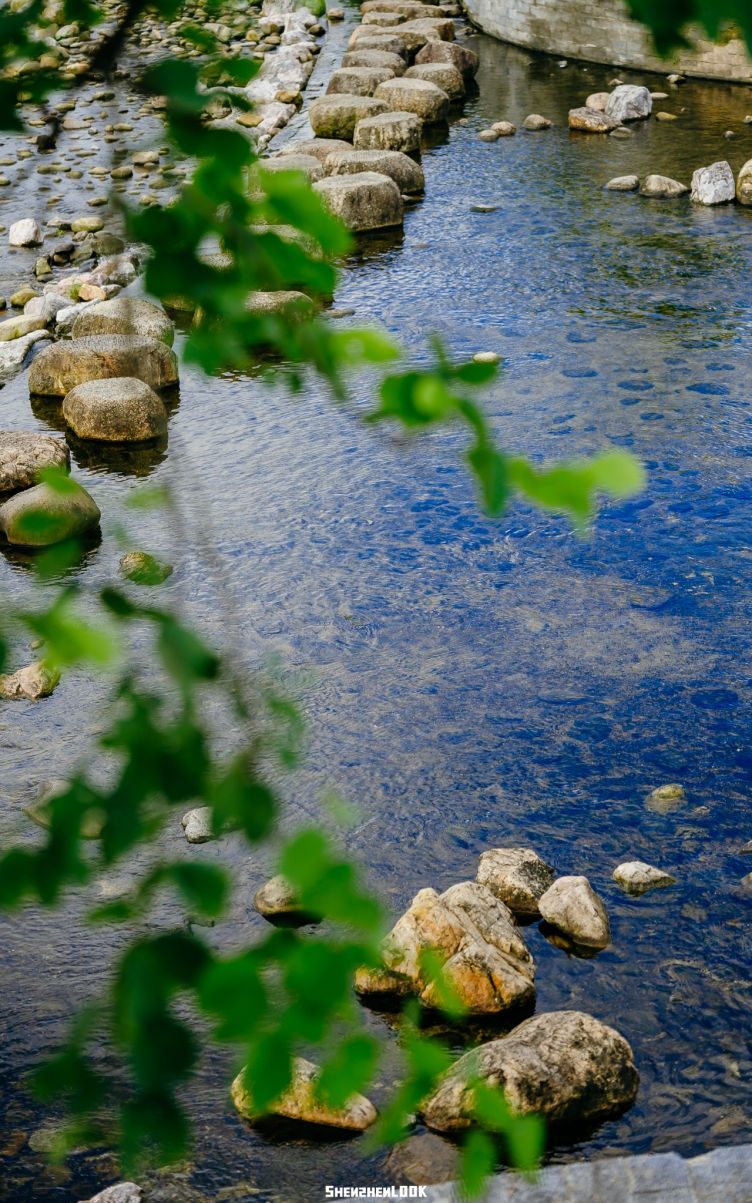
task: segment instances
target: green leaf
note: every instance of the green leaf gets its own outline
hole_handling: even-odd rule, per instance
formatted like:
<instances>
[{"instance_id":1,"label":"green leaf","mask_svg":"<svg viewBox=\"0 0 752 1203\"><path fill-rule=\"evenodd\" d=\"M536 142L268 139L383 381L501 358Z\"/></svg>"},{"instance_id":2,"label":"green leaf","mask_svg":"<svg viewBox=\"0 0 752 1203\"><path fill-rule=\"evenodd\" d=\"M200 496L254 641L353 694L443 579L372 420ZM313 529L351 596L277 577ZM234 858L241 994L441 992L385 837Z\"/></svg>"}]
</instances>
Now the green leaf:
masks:
<instances>
[{"instance_id":1,"label":"green leaf","mask_svg":"<svg viewBox=\"0 0 752 1203\"><path fill-rule=\"evenodd\" d=\"M215 1031L216 1038L223 1041L249 1040L254 1036L268 1012L267 992L259 972L260 957L252 953L248 953L226 961L215 961L210 965L201 978L198 995L202 1008L214 1016L217 1024Z\"/></svg>"},{"instance_id":2,"label":"green leaf","mask_svg":"<svg viewBox=\"0 0 752 1203\"><path fill-rule=\"evenodd\" d=\"M281 1032L276 1032L256 1042L252 1050L245 1072L245 1082L253 1101L254 1110L260 1114L266 1113L270 1106L288 1087L292 1080L292 1055L288 1039Z\"/></svg>"},{"instance_id":3,"label":"green leaf","mask_svg":"<svg viewBox=\"0 0 752 1203\"><path fill-rule=\"evenodd\" d=\"M637 460L626 452L610 452L594 459L538 471L525 461L517 459L507 462L509 478L517 488L532 500L543 507L570 513L577 524L582 525L591 517L594 510L594 495L598 490L619 497L629 496L643 488L645 480L643 469Z\"/></svg>"},{"instance_id":4,"label":"green leaf","mask_svg":"<svg viewBox=\"0 0 752 1203\"><path fill-rule=\"evenodd\" d=\"M364 1035L356 1035L340 1043L335 1055L323 1066L318 1085L318 1093L334 1109L340 1109L354 1093L359 1092L371 1081L376 1065L379 1049L376 1041Z\"/></svg>"},{"instance_id":5,"label":"green leaf","mask_svg":"<svg viewBox=\"0 0 752 1203\"><path fill-rule=\"evenodd\" d=\"M419 954L419 964L422 977L433 984L433 1004L451 1018L457 1020L462 1018L466 1015L467 1009L450 979L446 975L444 969L444 961L435 950L428 948L422 948Z\"/></svg>"},{"instance_id":6,"label":"green leaf","mask_svg":"<svg viewBox=\"0 0 752 1203\"><path fill-rule=\"evenodd\" d=\"M498 516L504 508L510 492L509 485L510 478L507 459L492 446L477 445L467 453L467 459L477 478L480 489L483 507L490 516Z\"/></svg>"},{"instance_id":7,"label":"green leaf","mask_svg":"<svg viewBox=\"0 0 752 1203\"><path fill-rule=\"evenodd\" d=\"M469 1199L478 1198L484 1191L488 1176L494 1171L497 1161L496 1149L493 1141L487 1133L478 1129L472 1129L463 1140L460 1168L460 1183L463 1197Z\"/></svg>"},{"instance_id":8,"label":"green leaf","mask_svg":"<svg viewBox=\"0 0 752 1203\"><path fill-rule=\"evenodd\" d=\"M218 676L220 665L219 659L196 634L178 622L169 615L153 612L160 625L157 647L165 668L176 681L184 686L199 680L214 680Z\"/></svg>"},{"instance_id":9,"label":"green leaf","mask_svg":"<svg viewBox=\"0 0 752 1203\"><path fill-rule=\"evenodd\" d=\"M213 828L218 835L223 829L242 830L250 842L255 842L270 834L278 811L278 801L273 791L259 776L252 758L246 753L240 753L211 788L210 795L213 812Z\"/></svg>"}]
</instances>

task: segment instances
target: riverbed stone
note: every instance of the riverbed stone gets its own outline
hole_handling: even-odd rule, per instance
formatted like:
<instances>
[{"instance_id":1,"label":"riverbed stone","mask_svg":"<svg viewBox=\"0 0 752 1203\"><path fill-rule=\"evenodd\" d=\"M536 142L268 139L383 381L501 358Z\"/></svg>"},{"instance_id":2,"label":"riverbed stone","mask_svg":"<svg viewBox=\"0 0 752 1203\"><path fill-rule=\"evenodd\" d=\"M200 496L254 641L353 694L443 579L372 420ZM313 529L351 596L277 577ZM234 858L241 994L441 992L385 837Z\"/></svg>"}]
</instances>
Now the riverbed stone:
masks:
<instances>
[{"instance_id":1,"label":"riverbed stone","mask_svg":"<svg viewBox=\"0 0 752 1203\"><path fill-rule=\"evenodd\" d=\"M586 107L570 109L568 116L569 128L586 132L602 134L607 133L616 128L619 123L608 116L604 112Z\"/></svg>"},{"instance_id":2,"label":"riverbed stone","mask_svg":"<svg viewBox=\"0 0 752 1203\"><path fill-rule=\"evenodd\" d=\"M496 133L498 137L508 137L516 135L516 126L512 123L508 121L501 121L493 123L490 128Z\"/></svg>"},{"instance_id":3,"label":"riverbed stone","mask_svg":"<svg viewBox=\"0 0 752 1203\"><path fill-rule=\"evenodd\" d=\"M142 1187L132 1182L120 1182L107 1187L88 1200L87 1203L141 1203L143 1192Z\"/></svg>"},{"instance_id":4,"label":"riverbed stone","mask_svg":"<svg viewBox=\"0 0 752 1203\"><path fill-rule=\"evenodd\" d=\"M27 335L0 344L0 379L9 379L20 370L29 351L36 342L50 339L51 335L46 329L32 331Z\"/></svg>"},{"instance_id":5,"label":"riverbed stone","mask_svg":"<svg viewBox=\"0 0 752 1203\"><path fill-rule=\"evenodd\" d=\"M477 73L479 65L479 57L477 53L464 47L452 41L430 41L415 55L415 65L421 65L431 63L450 63L458 69L466 80L474 77Z\"/></svg>"},{"instance_id":6,"label":"riverbed stone","mask_svg":"<svg viewBox=\"0 0 752 1203\"><path fill-rule=\"evenodd\" d=\"M406 71L406 64L404 58L400 55L381 50L356 50L349 51L343 56L341 64L343 68L386 68L391 70L395 76L401 76Z\"/></svg>"},{"instance_id":7,"label":"riverbed stone","mask_svg":"<svg viewBox=\"0 0 752 1203\"><path fill-rule=\"evenodd\" d=\"M8 235L8 244L13 247L23 247L39 245L43 242L43 234L36 220L32 218L24 218L11 224Z\"/></svg>"},{"instance_id":8,"label":"riverbed stone","mask_svg":"<svg viewBox=\"0 0 752 1203\"><path fill-rule=\"evenodd\" d=\"M312 102L309 111L309 120L316 135L352 141L356 125L360 121L387 112L390 106L383 100L366 96L334 94L318 98Z\"/></svg>"},{"instance_id":9,"label":"riverbed stone","mask_svg":"<svg viewBox=\"0 0 752 1203\"><path fill-rule=\"evenodd\" d=\"M445 119L449 110L449 98L443 90L427 80L403 77L393 79L379 85L374 94L375 99L385 101L391 111L406 112L414 112L426 124L433 123Z\"/></svg>"},{"instance_id":10,"label":"riverbed stone","mask_svg":"<svg viewBox=\"0 0 752 1203\"><path fill-rule=\"evenodd\" d=\"M172 566L159 561L148 553L140 551L131 551L122 556L119 562L119 571L122 576L138 585L151 586L163 583L173 572Z\"/></svg>"},{"instance_id":11,"label":"riverbed stone","mask_svg":"<svg viewBox=\"0 0 752 1203\"><path fill-rule=\"evenodd\" d=\"M253 901L254 909L271 923L277 926L300 926L319 922L319 918L302 910L297 892L289 881L281 873L268 880L257 890Z\"/></svg>"},{"instance_id":12,"label":"riverbed stone","mask_svg":"<svg viewBox=\"0 0 752 1203\"><path fill-rule=\"evenodd\" d=\"M379 33L367 27L360 26L353 31L348 43L348 51L355 50L380 50L397 54L405 60L408 56L408 47L403 38L396 33Z\"/></svg>"},{"instance_id":13,"label":"riverbed stone","mask_svg":"<svg viewBox=\"0 0 752 1203\"><path fill-rule=\"evenodd\" d=\"M743 205L748 206L752 205L752 159L749 159L741 168L738 175L736 185L736 199Z\"/></svg>"},{"instance_id":14,"label":"riverbed stone","mask_svg":"<svg viewBox=\"0 0 752 1203\"><path fill-rule=\"evenodd\" d=\"M334 71L330 78L326 91L326 95L340 94L368 96L373 96L379 84L383 83L395 77L393 70L386 68L349 67Z\"/></svg>"},{"instance_id":15,"label":"riverbed stone","mask_svg":"<svg viewBox=\"0 0 752 1203\"><path fill-rule=\"evenodd\" d=\"M38 700L51 694L60 680L60 672L58 668L47 665L44 661L37 661L11 674L0 674L0 697L10 699Z\"/></svg>"},{"instance_id":16,"label":"riverbed stone","mask_svg":"<svg viewBox=\"0 0 752 1203\"><path fill-rule=\"evenodd\" d=\"M647 118L650 114L652 109L652 101L650 92L647 88L635 85L619 85L611 92L604 111L606 115L619 123Z\"/></svg>"},{"instance_id":17,"label":"riverbed stone","mask_svg":"<svg viewBox=\"0 0 752 1203\"><path fill-rule=\"evenodd\" d=\"M139 379L127 377L88 381L73 388L64 398L62 409L63 417L79 438L115 442L144 442L163 435L167 429L167 414L162 400L151 388Z\"/></svg>"},{"instance_id":18,"label":"riverbed stone","mask_svg":"<svg viewBox=\"0 0 752 1203\"><path fill-rule=\"evenodd\" d=\"M0 431L0 494L14 492L32 487L36 482L40 471L45 468L57 467L68 471L70 466L70 451L62 440L40 432L32 431Z\"/></svg>"},{"instance_id":19,"label":"riverbed stone","mask_svg":"<svg viewBox=\"0 0 752 1203\"><path fill-rule=\"evenodd\" d=\"M401 194L411 195L421 193L425 190L425 180L422 167L406 154L395 151L373 150L351 150L333 154L328 157L325 164L326 175L330 176L374 172L388 176L393 179Z\"/></svg>"},{"instance_id":20,"label":"riverbed stone","mask_svg":"<svg viewBox=\"0 0 752 1203\"><path fill-rule=\"evenodd\" d=\"M43 316L21 315L0 322L0 342L8 342L24 336L38 330L45 329L47 322Z\"/></svg>"},{"instance_id":21,"label":"riverbed stone","mask_svg":"<svg viewBox=\"0 0 752 1203\"><path fill-rule=\"evenodd\" d=\"M606 189L618 191L631 191L636 190L639 186L639 177L635 175L627 175L613 178L605 185Z\"/></svg>"},{"instance_id":22,"label":"riverbed stone","mask_svg":"<svg viewBox=\"0 0 752 1203\"><path fill-rule=\"evenodd\" d=\"M475 881L485 886L516 915L532 916L539 914L539 901L553 883L556 871L538 856L531 848L503 847L490 850L481 855Z\"/></svg>"},{"instance_id":23,"label":"riverbed stone","mask_svg":"<svg viewBox=\"0 0 752 1203\"><path fill-rule=\"evenodd\" d=\"M724 161L719 161L707 167L698 169L693 173L691 187L691 201L707 205L713 205L728 202L734 200L736 192L735 178L728 162Z\"/></svg>"},{"instance_id":24,"label":"riverbed stone","mask_svg":"<svg viewBox=\"0 0 752 1203\"><path fill-rule=\"evenodd\" d=\"M362 26L391 28L399 25L407 20L407 14L395 11L376 11L363 14Z\"/></svg>"},{"instance_id":25,"label":"riverbed stone","mask_svg":"<svg viewBox=\"0 0 752 1203\"><path fill-rule=\"evenodd\" d=\"M359 969L355 979L355 989L363 995L416 995L426 1007L436 1006L438 1002L434 983L421 966L421 953L428 947L442 959L445 979L453 986L468 1011L473 1014L494 1014L533 1000L535 996L533 959L509 909L485 886L475 882L462 882L451 887L441 895L429 888L419 890L406 913L400 918L382 944L383 969Z\"/></svg>"},{"instance_id":26,"label":"riverbed stone","mask_svg":"<svg viewBox=\"0 0 752 1203\"><path fill-rule=\"evenodd\" d=\"M535 131L541 131L552 127L553 122L539 114L529 114L523 122L523 127L528 130Z\"/></svg>"},{"instance_id":27,"label":"riverbed stone","mask_svg":"<svg viewBox=\"0 0 752 1203\"><path fill-rule=\"evenodd\" d=\"M640 895L654 888L667 888L676 883L677 879L667 873L641 861L630 861L622 864L617 867L612 876L628 893Z\"/></svg>"},{"instance_id":28,"label":"riverbed stone","mask_svg":"<svg viewBox=\"0 0 752 1203\"><path fill-rule=\"evenodd\" d=\"M538 908L542 917L566 936L575 944L597 949L607 948L611 941L609 918L603 904L585 876L565 876L555 880L548 890L539 898Z\"/></svg>"},{"instance_id":29,"label":"riverbed stone","mask_svg":"<svg viewBox=\"0 0 752 1203\"><path fill-rule=\"evenodd\" d=\"M29 389L32 394L65 396L75 387L88 381L122 377L135 377L157 390L178 382L178 363L176 354L163 343L153 339L128 335L100 335L55 343L38 354L29 370Z\"/></svg>"},{"instance_id":30,"label":"riverbed stone","mask_svg":"<svg viewBox=\"0 0 752 1203\"><path fill-rule=\"evenodd\" d=\"M412 1136L393 1148L386 1161L386 1167L390 1181L415 1185L432 1185L451 1182L457 1179L459 1168L459 1154L455 1145L433 1133L427 1132Z\"/></svg>"},{"instance_id":31,"label":"riverbed stone","mask_svg":"<svg viewBox=\"0 0 752 1203\"><path fill-rule=\"evenodd\" d=\"M657 787L652 790L645 800L645 808L659 814L666 814L683 808L686 803L686 795L683 787L678 783L669 783Z\"/></svg>"},{"instance_id":32,"label":"riverbed stone","mask_svg":"<svg viewBox=\"0 0 752 1203\"><path fill-rule=\"evenodd\" d=\"M25 547L44 547L78 536L97 526L101 516L98 506L84 488L70 480L68 490L62 494L44 482L14 495L0 506L0 530L10 545Z\"/></svg>"},{"instance_id":33,"label":"riverbed stone","mask_svg":"<svg viewBox=\"0 0 752 1203\"><path fill-rule=\"evenodd\" d=\"M316 1096L316 1087L321 1071L315 1064L300 1057L294 1057L292 1065L292 1081L290 1087L271 1105L271 1113L283 1117L353 1131L364 1131L373 1124L377 1117L376 1107L364 1096L354 1092L341 1109L335 1109ZM231 1084L231 1095L235 1106L243 1118L253 1121L258 1115L253 1104L252 1096L244 1081L244 1069Z\"/></svg>"},{"instance_id":34,"label":"riverbed stone","mask_svg":"<svg viewBox=\"0 0 752 1203\"><path fill-rule=\"evenodd\" d=\"M310 297L303 293L295 290L283 290L270 292L256 291L250 294L246 301L246 309L256 317L283 316L288 321L309 319L314 315L315 306Z\"/></svg>"},{"instance_id":35,"label":"riverbed stone","mask_svg":"<svg viewBox=\"0 0 752 1203\"><path fill-rule=\"evenodd\" d=\"M610 96L610 92L600 92L591 94L584 103L586 108L604 112Z\"/></svg>"},{"instance_id":36,"label":"riverbed stone","mask_svg":"<svg viewBox=\"0 0 752 1203\"><path fill-rule=\"evenodd\" d=\"M657 174L651 174L644 178L639 194L647 197L660 198L674 198L685 194L689 191L688 187L669 177Z\"/></svg>"},{"instance_id":37,"label":"riverbed stone","mask_svg":"<svg viewBox=\"0 0 752 1203\"><path fill-rule=\"evenodd\" d=\"M279 158L275 158L261 161L260 166L266 171L301 171L312 184L323 178L324 172L321 161L315 155L296 154L298 155L289 154Z\"/></svg>"},{"instance_id":38,"label":"riverbed stone","mask_svg":"<svg viewBox=\"0 0 752 1203\"><path fill-rule=\"evenodd\" d=\"M364 171L356 174L329 176L313 186L314 190L318 192L329 208L352 231L366 231L401 225L404 217L404 207L399 188L390 177L371 171Z\"/></svg>"},{"instance_id":39,"label":"riverbed stone","mask_svg":"<svg viewBox=\"0 0 752 1203\"><path fill-rule=\"evenodd\" d=\"M405 42L409 52L419 51L426 43L436 40L451 42L454 40L454 21L450 18L421 18L400 24L398 28L399 37Z\"/></svg>"},{"instance_id":40,"label":"riverbed stone","mask_svg":"<svg viewBox=\"0 0 752 1203\"><path fill-rule=\"evenodd\" d=\"M412 65L405 73L405 77L426 80L436 86L446 94L450 100L457 100L465 94L465 84L463 76L454 65L446 63L425 63Z\"/></svg>"},{"instance_id":41,"label":"riverbed stone","mask_svg":"<svg viewBox=\"0 0 752 1203\"><path fill-rule=\"evenodd\" d=\"M400 151L405 153L419 150L423 122L414 112L390 112L359 121L355 128L353 139L354 149L379 149Z\"/></svg>"},{"instance_id":42,"label":"riverbed stone","mask_svg":"<svg viewBox=\"0 0 752 1203\"><path fill-rule=\"evenodd\" d=\"M157 340L171 347L174 339L174 327L164 310L143 298L121 297L116 299L106 300L89 307L78 316L72 327L72 337L76 339L89 336L114 334L139 336Z\"/></svg>"},{"instance_id":43,"label":"riverbed stone","mask_svg":"<svg viewBox=\"0 0 752 1203\"><path fill-rule=\"evenodd\" d=\"M540 1014L519 1024L508 1036L484 1044L461 1057L442 1077L420 1109L427 1126L438 1131L456 1131L470 1127L473 1121L472 1077L477 1076L490 1086L501 1088L508 1104L518 1115L538 1114L551 1123L577 1123L621 1113L634 1102L640 1081L629 1043L617 1031L584 1012L562 1011Z\"/></svg>"},{"instance_id":44,"label":"riverbed stone","mask_svg":"<svg viewBox=\"0 0 752 1203\"><path fill-rule=\"evenodd\" d=\"M311 156L316 158L320 163L324 163L329 154L352 149L352 143L341 139L325 138L315 138L304 141L290 143L278 151L274 158L278 159L295 155Z\"/></svg>"},{"instance_id":45,"label":"riverbed stone","mask_svg":"<svg viewBox=\"0 0 752 1203\"><path fill-rule=\"evenodd\" d=\"M194 844L199 844L207 842L215 838L212 827L212 807L199 807L191 810L184 815L181 822L187 842Z\"/></svg>"}]
</instances>

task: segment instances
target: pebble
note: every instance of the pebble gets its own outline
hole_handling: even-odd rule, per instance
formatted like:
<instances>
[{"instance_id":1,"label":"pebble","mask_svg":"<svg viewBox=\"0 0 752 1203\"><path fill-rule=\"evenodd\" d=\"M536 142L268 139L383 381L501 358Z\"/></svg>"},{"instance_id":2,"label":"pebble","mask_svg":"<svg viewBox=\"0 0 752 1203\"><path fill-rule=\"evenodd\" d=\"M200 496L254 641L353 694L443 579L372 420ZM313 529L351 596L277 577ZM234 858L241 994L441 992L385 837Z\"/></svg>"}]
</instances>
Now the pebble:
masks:
<instances>
[{"instance_id":1,"label":"pebble","mask_svg":"<svg viewBox=\"0 0 752 1203\"><path fill-rule=\"evenodd\" d=\"M253 902L255 910L270 922L278 926L299 926L317 922L317 918L302 911L294 888L283 875L277 875L269 880L256 891Z\"/></svg>"},{"instance_id":2,"label":"pebble","mask_svg":"<svg viewBox=\"0 0 752 1203\"><path fill-rule=\"evenodd\" d=\"M664 111L660 111L655 113L656 120L661 121L673 121L678 119L677 115Z\"/></svg>"},{"instance_id":3,"label":"pebble","mask_svg":"<svg viewBox=\"0 0 752 1203\"><path fill-rule=\"evenodd\" d=\"M576 944L598 949L607 948L611 941L609 920L605 908L585 876L566 876L557 879L539 899L538 906L541 916Z\"/></svg>"},{"instance_id":4,"label":"pebble","mask_svg":"<svg viewBox=\"0 0 752 1203\"><path fill-rule=\"evenodd\" d=\"M489 213L497 211L499 207L497 204L479 203L470 205L470 211L477 213Z\"/></svg>"},{"instance_id":5,"label":"pebble","mask_svg":"<svg viewBox=\"0 0 752 1203\"><path fill-rule=\"evenodd\" d=\"M215 838L212 827L212 807L200 807L191 810L184 815L181 821L186 840L190 843L195 844L205 843Z\"/></svg>"},{"instance_id":6,"label":"pebble","mask_svg":"<svg viewBox=\"0 0 752 1203\"><path fill-rule=\"evenodd\" d=\"M665 888L676 884L676 878L667 873L640 861L631 861L619 865L613 873L613 879L623 886L627 892L640 895L654 888Z\"/></svg>"},{"instance_id":7,"label":"pebble","mask_svg":"<svg viewBox=\"0 0 752 1203\"><path fill-rule=\"evenodd\" d=\"M523 122L524 129L535 131L541 131L552 127L552 122L539 114L530 114Z\"/></svg>"}]
</instances>

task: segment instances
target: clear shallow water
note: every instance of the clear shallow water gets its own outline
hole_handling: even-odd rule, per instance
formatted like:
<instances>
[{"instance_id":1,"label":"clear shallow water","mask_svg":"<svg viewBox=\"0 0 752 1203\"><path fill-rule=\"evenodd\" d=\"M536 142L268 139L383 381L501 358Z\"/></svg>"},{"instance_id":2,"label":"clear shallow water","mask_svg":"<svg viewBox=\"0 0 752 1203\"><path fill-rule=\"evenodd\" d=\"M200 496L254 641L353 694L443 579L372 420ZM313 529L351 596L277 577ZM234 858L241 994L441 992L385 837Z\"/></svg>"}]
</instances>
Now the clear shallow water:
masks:
<instances>
[{"instance_id":1,"label":"clear shallow water","mask_svg":"<svg viewBox=\"0 0 752 1203\"><path fill-rule=\"evenodd\" d=\"M177 483L187 537L155 515L127 522L141 544L177 565L166 592L219 645L252 661L275 649L290 669L314 675L305 692L311 735L306 769L288 786L290 825L317 812L320 793L333 786L359 805L362 819L346 841L396 916L421 886L443 887L474 874L480 852L505 841L532 846L562 873L586 873L608 905L615 944L593 961L569 958L532 927L525 931L538 966L538 1010L579 1007L616 1026L632 1043L643 1084L629 1114L556 1146L553 1159L673 1149L686 1154L752 1137L750 898L739 883L750 865L737 851L751 836L749 708L752 674L747 618L750 574L750 211L647 201L601 189L617 173L659 171L689 183L693 168L727 157L735 171L752 153L752 134L741 120L752 103L749 89L696 81L674 92L659 77L620 75L673 93L660 107L689 110L675 123L645 122L628 141L568 134L565 112L612 79L614 69L569 67L479 37L479 93L463 106L469 120L424 154L427 198L408 212L403 235L375 238L351 258L334 302L387 325L420 357L429 331L439 330L457 355L493 348L505 356L505 373L486 401L504 445L543 460L627 445L649 465L650 484L640 499L604 508L588 541L577 540L564 521L515 502L498 524L480 517L454 431L411 442L363 427L356 414L369 386L356 383L353 409L338 413L315 382L296 403L253 379L204 380L185 370L165 451L127 463L74 449L78 474L103 508L102 543L89 553L81 579L93 588L116 573L122 504L145 476ZM19 1075L56 1040L73 1005L95 991L117 943L83 926L78 916L96 888L60 913L2 920L1 1147L49 1121L18 1089ZM358 1142L322 1143L248 1131L224 1101L227 1061L212 1057L191 1097L198 1146L184 1177L163 1178L156 1199L209 1197L242 1180L269 1197L319 1200L326 1182L383 1182L383 1157L360 1161ZM35 838L20 810L40 780L69 771L104 721L105 688L73 672L46 703L5 705L0 715L2 828L5 838ZM113 1170L107 1154L76 1154L61 1174L25 1146L3 1164L2 1199L86 1198ZM227 949L263 927L250 899L272 865L227 841L187 853L233 863L239 885L234 912L206 937ZM636 857L674 872L678 886L631 901L610 880L615 865ZM31 412L23 376L0 392L3 427L48 429L59 420L49 407ZM475 134L496 119L520 121L532 110L555 120L555 130L482 145ZM664 817L644 809L648 789L667 781L682 781L689 800ZM28 584L24 566L7 556L0 568L6 590L19 596ZM237 596L238 627L227 607L226 580ZM178 820L165 844L184 851ZM469 212L476 201L499 203L490 215ZM387 1023L369 1014L368 1022L393 1042ZM112 873L112 890L129 880L125 870ZM398 1073L390 1055L382 1082ZM165 906L160 922L182 918Z\"/></svg>"}]
</instances>

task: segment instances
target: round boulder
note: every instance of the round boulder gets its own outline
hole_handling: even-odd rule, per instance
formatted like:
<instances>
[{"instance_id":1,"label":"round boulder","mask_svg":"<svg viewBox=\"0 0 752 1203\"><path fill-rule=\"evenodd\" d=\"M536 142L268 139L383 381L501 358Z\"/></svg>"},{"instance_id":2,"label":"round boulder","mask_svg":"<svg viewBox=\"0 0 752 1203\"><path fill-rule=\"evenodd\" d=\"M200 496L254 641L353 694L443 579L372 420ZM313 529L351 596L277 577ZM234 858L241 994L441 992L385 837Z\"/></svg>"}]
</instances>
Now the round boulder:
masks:
<instances>
[{"instance_id":1,"label":"round boulder","mask_svg":"<svg viewBox=\"0 0 752 1203\"><path fill-rule=\"evenodd\" d=\"M463 76L456 67L448 63L426 63L413 65L405 74L406 78L412 78L426 80L441 89L452 101L461 98L465 93L465 84Z\"/></svg>"},{"instance_id":2,"label":"round boulder","mask_svg":"<svg viewBox=\"0 0 752 1203\"><path fill-rule=\"evenodd\" d=\"M0 431L0 493L8 493L30 488L36 483L40 470L50 467L59 467L68 471L70 466L70 453L66 444L59 439L43 433L23 431L5 432Z\"/></svg>"},{"instance_id":3,"label":"round boulder","mask_svg":"<svg viewBox=\"0 0 752 1203\"><path fill-rule=\"evenodd\" d=\"M612 876L628 893L640 895L654 888L666 888L676 883L676 878L665 872L643 862L637 861L631 861L618 866Z\"/></svg>"},{"instance_id":4,"label":"round boulder","mask_svg":"<svg viewBox=\"0 0 752 1203\"><path fill-rule=\"evenodd\" d=\"M309 112L309 119L315 134L325 137L352 140L355 128L359 121L387 112L389 107L385 101L378 98L347 94L349 95L329 95L318 98L312 102Z\"/></svg>"},{"instance_id":5,"label":"round boulder","mask_svg":"<svg viewBox=\"0 0 752 1203\"><path fill-rule=\"evenodd\" d=\"M425 182L422 167L406 154L396 151L372 150L351 150L330 155L326 160L325 169L328 176L356 174L364 172L376 172L390 177L396 184L401 194L411 195L424 192Z\"/></svg>"},{"instance_id":6,"label":"round boulder","mask_svg":"<svg viewBox=\"0 0 752 1203\"><path fill-rule=\"evenodd\" d=\"M589 109L595 110L600 112L604 112L611 94L607 92L598 92L590 95L585 102L585 107Z\"/></svg>"},{"instance_id":7,"label":"round boulder","mask_svg":"<svg viewBox=\"0 0 752 1203\"><path fill-rule=\"evenodd\" d=\"M318 192L329 208L352 231L366 231L403 225L404 208L399 188L390 177L371 171L365 171L355 174L331 176L314 185L314 190Z\"/></svg>"},{"instance_id":8,"label":"round boulder","mask_svg":"<svg viewBox=\"0 0 752 1203\"><path fill-rule=\"evenodd\" d=\"M647 197L656 198L673 198L683 195L689 191L688 187L671 178L656 174L651 174L646 177L640 189L640 194Z\"/></svg>"},{"instance_id":9,"label":"round boulder","mask_svg":"<svg viewBox=\"0 0 752 1203\"><path fill-rule=\"evenodd\" d=\"M393 79L379 85L374 94L375 99L384 101L392 111L413 112L425 123L433 123L445 119L449 110L449 98L443 90L427 80L403 77Z\"/></svg>"},{"instance_id":10,"label":"round boulder","mask_svg":"<svg viewBox=\"0 0 752 1203\"><path fill-rule=\"evenodd\" d=\"M609 920L605 908L585 876L565 876L556 880L538 900L538 908L542 917L576 944L597 949L607 948L611 941Z\"/></svg>"},{"instance_id":11,"label":"round boulder","mask_svg":"<svg viewBox=\"0 0 752 1203\"><path fill-rule=\"evenodd\" d=\"M528 130L535 131L541 131L550 128L553 123L548 119L539 114L529 114L523 122L523 127Z\"/></svg>"},{"instance_id":12,"label":"round boulder","mask_svg":"<svg viewBox=\"0 0 752 1203\"><path fill-rule=\"evenodd\" d=\"M438 1131L456 1131L472 1126L474 1109L472 1078L478 1077L489 1085L501 1088L510 1107L519 1115L537 1114L554 1123L581 1123L625 1111L634 1101L640 1081L629 1044L617 1031L584 1012L565 1011L541 1014L519 1024L507 1037L486 1043L464 1055L446 1072L421 1108L426 1125Z\"/></svg>"},{"instance_id":13,"label":"round boulder","mask_svg":"<svg viewBox=\"0 0 752 1203\"><path fill-rule=\"evenodd\" d=\"M355 128L353 139L354 149L378 149L400 151L405 153L419 150L423 121L413 112L393 112L385 113L359 121Z\"/></svg>"},{"instance_id":14,"label":"round boulder","mask_svg":"<svg viewBox=\"0 0 752 1203\"><path fill-rule=\"evenodd\" d=\"M57 342L46 348L34 359L29 372L29 389L32 394L66 396L73 388L88 381L127 377L135 377L157 390L178 382L178 362L176 354L162 342L146 337L113 334L79 338L74 340Z\"/></svg>"},{"instance_id":15,"label":"round boulder","mask_svg":"<svg viewBox=\"0 0 752 1203\"><path fill-rule=\"evenodd\" d=\"M639 186L639 177L635 175L625 175L627 176L616 177L609 181L605 186L607 190L624 191L631 191L636 190Z\"/></svg>"},{"instance_id":16,"label":"round boulder","mask_svg":"<svg viewBox=\"0 0 752 1203\"><path fill-rule=\"evenodd\" d=\"M162 309L141 298L129 297L102 301L88 307L76 318L71 331L73 339L102 335L133 335L158 340L171 347L174 339L173 324Z\"/></svg>"},{"instance_id":17,"label":"round boulder","mask_svg":"<svg viewBox=\"0 0 752 1203\"><path fill-rule=\"evenodd\" d=\"M149 386L134 378L113 378L104 380L93 380L77 386L68 393L63 402L62 413L67 423L80 438L118 442L144 442L163 435L167 429L167 415L163 402Z\"/></svg>"},{"instance_id":18,"label":"round boulder","mask_svg":"<svg viewBox=\"0 0 752 1203\"><path fill-rule=\"evenodd\" d=\"M91 496L79 485L69 479L66 492L59 492L46 483L39 484L14 495L0 507L0 530L9 544L24 547L41 547L53 545L66 539L76 537L97 526L101 517L99 509Z\"/></svg>"}]
</instances>

